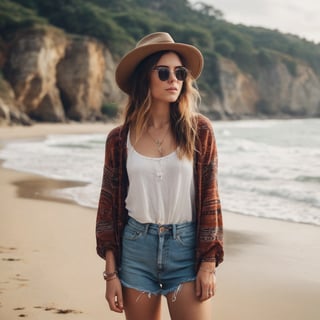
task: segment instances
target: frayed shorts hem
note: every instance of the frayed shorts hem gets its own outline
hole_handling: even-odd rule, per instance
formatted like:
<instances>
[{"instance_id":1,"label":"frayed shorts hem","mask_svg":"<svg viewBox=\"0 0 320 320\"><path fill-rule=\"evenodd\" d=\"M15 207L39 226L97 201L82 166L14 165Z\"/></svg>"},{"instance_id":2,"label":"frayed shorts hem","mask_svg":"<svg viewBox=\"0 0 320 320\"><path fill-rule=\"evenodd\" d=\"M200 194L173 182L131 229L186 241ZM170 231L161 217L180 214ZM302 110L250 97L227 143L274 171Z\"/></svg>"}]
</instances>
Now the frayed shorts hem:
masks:
<instances>
[{"instance_id":1,"label":"frayed shorts hem","mask_svg":"<svg viewBox=\"0 0 320 320\"><path fill-rule=\"evenodd\" d=\"M171 288L164 290L160 289L156 291L151 291L144 288L139 288L131 285L120 279L122 286L131 289L133 289L142 293L145 293L149 295L161 295L165 296L169 294L177 291L179 287L185 283L190 282L192 282L196 280L196 277L192 277L183 280L177 285Z\"/></svg>"}]
</instances>

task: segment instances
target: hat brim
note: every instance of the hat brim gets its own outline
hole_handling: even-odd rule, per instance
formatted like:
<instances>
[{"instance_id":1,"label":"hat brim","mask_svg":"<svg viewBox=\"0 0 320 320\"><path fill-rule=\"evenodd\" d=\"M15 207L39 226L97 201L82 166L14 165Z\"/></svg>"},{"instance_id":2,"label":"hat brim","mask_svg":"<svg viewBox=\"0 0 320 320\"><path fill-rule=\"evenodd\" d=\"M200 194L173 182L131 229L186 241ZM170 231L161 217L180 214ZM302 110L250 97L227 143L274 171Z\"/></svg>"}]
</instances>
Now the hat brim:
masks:
<instances>
[{"instance_id":1,"label":"hat brim","mask_svg":"<svg viewBox=\"0 0 320 320\"><path fill-rule=\"evenodd\" d=\"M190 72L193 78L196 79L200 76L203 66L203 57L200 51L195 47L191 45L180 43L160 43L158 44L152 44L144 46L139 47L132 50L123 57L119 63L116 70L115 74L115 78L118 85L120 89L127 93L131 92L130 91L130 79L137 65L147 57L157 52L162 51L172 51L176 52L183 58L185 66Z\"/></svg>"}]
</instances>

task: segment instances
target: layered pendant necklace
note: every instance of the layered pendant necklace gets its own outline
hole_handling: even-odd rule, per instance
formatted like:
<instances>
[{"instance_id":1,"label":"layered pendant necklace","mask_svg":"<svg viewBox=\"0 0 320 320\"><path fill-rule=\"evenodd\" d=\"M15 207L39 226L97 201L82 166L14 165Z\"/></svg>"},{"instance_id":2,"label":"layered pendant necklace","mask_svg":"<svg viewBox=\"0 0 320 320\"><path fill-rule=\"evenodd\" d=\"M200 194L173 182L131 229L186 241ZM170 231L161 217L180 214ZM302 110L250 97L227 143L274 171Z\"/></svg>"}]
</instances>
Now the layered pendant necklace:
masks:
<instances>
[{"instance_id":1,"label":"layered pendant necklace","mask_svg":"<svg viewBox=\"0 0 320 320\"><path fill-rule=\"evenodd\" d=\"M163 137L161 138L163 139L155 139L151 134L148 129L147 132L151 139L155 144L158 151L161 157L165 156L164 155L163 147L162 145L169 131L170 125L169 125Z\"/></svg>"}]
</instances>

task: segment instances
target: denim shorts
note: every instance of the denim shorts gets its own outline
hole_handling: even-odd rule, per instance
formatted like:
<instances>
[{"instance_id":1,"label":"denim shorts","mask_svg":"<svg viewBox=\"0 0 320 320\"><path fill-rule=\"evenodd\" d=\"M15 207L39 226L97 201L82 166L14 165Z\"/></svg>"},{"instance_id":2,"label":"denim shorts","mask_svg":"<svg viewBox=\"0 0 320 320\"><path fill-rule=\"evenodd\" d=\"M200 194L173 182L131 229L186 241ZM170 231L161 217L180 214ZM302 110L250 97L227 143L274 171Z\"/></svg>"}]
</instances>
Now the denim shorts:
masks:
<instances>
[{"instance_id":1,"label":"denim shorts","mask_svg":"<svg viewBox=\"0 0 320 320\"><path fill-rule=\"evenodd\" d=\"M195 263L195 246L196 242L195 238L195 224L191 222L179 224L166 225L150 224L142 224L130 217L128 223L125 227L123 237L122 260L119 275L122 285L145 293L166 295L171 292L178 291L182 283L196 280Z\"/></svg>"}]
</instances>

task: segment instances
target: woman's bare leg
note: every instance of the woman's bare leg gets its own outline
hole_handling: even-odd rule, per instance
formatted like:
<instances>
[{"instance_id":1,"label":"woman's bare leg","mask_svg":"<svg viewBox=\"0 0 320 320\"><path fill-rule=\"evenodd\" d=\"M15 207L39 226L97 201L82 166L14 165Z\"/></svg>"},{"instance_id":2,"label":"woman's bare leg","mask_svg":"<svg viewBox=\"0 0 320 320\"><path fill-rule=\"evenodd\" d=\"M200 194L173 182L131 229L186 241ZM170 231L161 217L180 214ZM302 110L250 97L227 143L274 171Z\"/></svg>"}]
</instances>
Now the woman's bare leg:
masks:
<instances>
[{"instance_id":1,"label":"woman's bare leg","mask_svg":"<svg viewBox=\"0 0 320 320\"><path fill-rule=\"evenodd\" d=\"M196 295L195 290L195 282L189 282L182 284L181 290L177 294L174 300L175 293L174 292L167 295L167 301L170 314L172 320L195 320L193 319L202 320L212 320L212 304L210 299L202 302L199 299Z\"/></svg>"},{"instance_id":2,"label":"woman's bare leg","mask_svg":"<svg viewBox=\"0 0 320 320\"><path fill-rule=\"evenodd\" d=\"M160 320L161 312L161 295L149 295L148 293L144 293L133 289L123 287L124 310L127 320L140 320L144 319L153 320Z\"/></svg>"}]
</instances>

